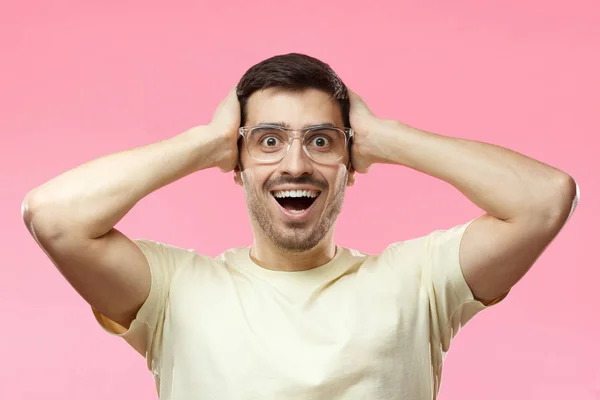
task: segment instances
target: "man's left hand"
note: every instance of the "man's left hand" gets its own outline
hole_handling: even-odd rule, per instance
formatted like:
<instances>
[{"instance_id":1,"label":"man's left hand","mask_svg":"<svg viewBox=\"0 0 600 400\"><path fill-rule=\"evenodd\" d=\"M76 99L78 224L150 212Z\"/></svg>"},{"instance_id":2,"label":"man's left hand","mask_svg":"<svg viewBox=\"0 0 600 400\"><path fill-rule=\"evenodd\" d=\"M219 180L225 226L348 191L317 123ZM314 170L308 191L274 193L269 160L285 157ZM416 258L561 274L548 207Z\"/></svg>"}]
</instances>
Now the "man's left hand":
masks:
<instances>
[{"instance_id":1,"label":"man's left hand","mask_svg":"<svg viewBox=\"0 0 600 400\"><path fill-rule=\"evenodd\" d=\"M349 90L350 104L350 123L351 127L354 131L354 139L351 151L351 158L352 168L359 173L367 173L373 164L382 161L385 149L385 136L381 127L387 122L374 115L360 96Z\"/></svg>"}]
</instances>

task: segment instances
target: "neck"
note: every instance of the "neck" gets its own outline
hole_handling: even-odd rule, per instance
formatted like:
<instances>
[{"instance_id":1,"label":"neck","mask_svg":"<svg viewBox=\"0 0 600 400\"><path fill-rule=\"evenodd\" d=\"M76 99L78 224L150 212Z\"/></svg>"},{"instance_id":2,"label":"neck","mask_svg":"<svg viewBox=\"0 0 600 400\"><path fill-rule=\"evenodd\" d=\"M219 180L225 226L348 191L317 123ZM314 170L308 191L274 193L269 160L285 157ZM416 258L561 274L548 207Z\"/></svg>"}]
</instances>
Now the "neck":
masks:
<instances>
[{"instance_id":1,"label":"neck","mask_svg":"<svg viewBox=\"0 0 600 400\"><path fill-rule=\"evenodd\" d=\"M283 250L277 247L267 238L259 238L255 237L254 243L250 251L250 256L255 263L264 268L272 270L289 271L299 271L311 269L325 264L335 257L336 247L331 232L330 232L312 249L302 252L291 252Z\"/></svg>"}]
</instances>

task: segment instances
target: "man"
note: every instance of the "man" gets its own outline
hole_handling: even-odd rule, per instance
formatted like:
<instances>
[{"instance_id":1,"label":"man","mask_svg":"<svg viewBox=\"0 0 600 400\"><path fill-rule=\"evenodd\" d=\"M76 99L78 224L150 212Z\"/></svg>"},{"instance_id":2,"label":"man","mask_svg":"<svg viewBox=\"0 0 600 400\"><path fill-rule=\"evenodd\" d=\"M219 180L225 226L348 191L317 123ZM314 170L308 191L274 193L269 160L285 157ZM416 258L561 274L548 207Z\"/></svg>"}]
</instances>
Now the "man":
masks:
<instances>
[{"instance_id":1,"label":"man","mask_svg":"<svg viewBox=\"0 0 600 400\"><path fill-rule=\"evenodd\" d=\"M502 300L558 233L576 205L577 187L572 177L545 164L497 146L442 136L374 116L359 96L348 90L327 64L305 55L289 54L267 59L248 70L237 86L219 106L211 122L156 144L103 157L67 172L31 191L23 203L23 215L30 232L69 282L91 306L99 322L146 357L161 399L432 399L438 395L443 358L458 330L480 311ZM366 173L374 163L390 163L409 167L452 184L486 213L460 226L389 246L375 257L336 246L333 229L344 199L345 187L353 184L355 172ZM131 240L113 227L142 197L191 173L213 167L235 172L235 181L243 187L254 236L253 246L229 250L215 259L161 243L145 240Z\"/></svg>"}]
</instances>

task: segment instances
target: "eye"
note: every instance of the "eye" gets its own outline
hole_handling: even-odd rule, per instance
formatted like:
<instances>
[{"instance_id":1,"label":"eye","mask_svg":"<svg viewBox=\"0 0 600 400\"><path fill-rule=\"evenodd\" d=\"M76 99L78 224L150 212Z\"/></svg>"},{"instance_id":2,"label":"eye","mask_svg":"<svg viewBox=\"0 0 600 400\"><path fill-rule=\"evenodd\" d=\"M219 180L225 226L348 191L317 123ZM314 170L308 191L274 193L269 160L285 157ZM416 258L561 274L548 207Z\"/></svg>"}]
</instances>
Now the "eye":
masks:
<instances>
[{"instance_id":1,"label":"eye","mask_svg":"<svg viewBox=\"0 0 600 400\"><path fill-rule=\"evenodd\" d=\"M262 146L269 147L275 147L281 144L281 142L279 138L275 136L266 136L261 139L260 145Z\"/></svg>"},{"instance_id":2,"label":"eye","mask_svg":"<svg viewBox=\"0 0 600 400\"><path fill-rule=\"evenodd\" d=\"M330 145L330 140L327 136L321 135L317 135L313 137L309 140L309 145L314 146L320 148L326 147Z\"/></svg>"}]
</instances>

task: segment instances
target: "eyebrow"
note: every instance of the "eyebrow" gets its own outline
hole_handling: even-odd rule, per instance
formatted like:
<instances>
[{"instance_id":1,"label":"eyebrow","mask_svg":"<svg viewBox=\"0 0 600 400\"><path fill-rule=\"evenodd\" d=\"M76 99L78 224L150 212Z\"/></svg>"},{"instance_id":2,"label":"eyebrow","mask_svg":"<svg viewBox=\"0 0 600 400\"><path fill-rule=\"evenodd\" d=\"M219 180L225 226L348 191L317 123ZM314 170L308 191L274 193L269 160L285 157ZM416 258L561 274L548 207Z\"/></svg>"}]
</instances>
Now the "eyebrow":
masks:
<instances>
[{"instance_id":1,"label":"eyebrow","mask_svg":"<svg viewBox=\"0 0 600 400\"><path fill-rule=\"evenodd\" d=\"M259 123L255 126L274 126L282 128L291 129L291 126L287 123L282 121L274 122L272 122L264 121ZM329 128L333 128L337 127L335 124L327 122L322 122L324 123L310 124L305 125L300 129L305 129L318 127Z\"/></svg>"}]
</instances>

